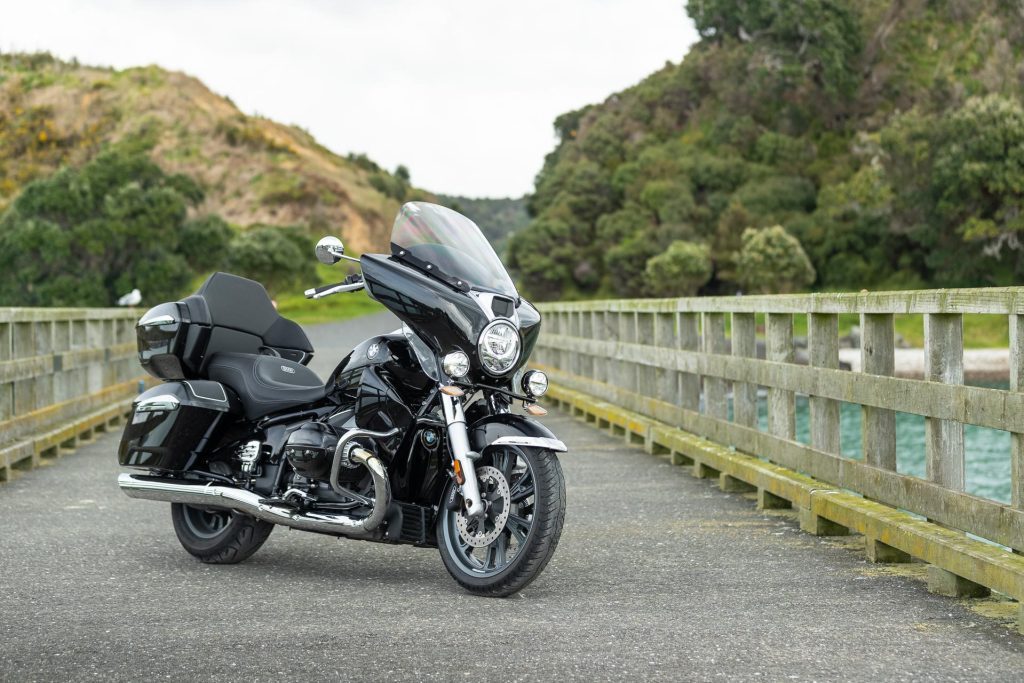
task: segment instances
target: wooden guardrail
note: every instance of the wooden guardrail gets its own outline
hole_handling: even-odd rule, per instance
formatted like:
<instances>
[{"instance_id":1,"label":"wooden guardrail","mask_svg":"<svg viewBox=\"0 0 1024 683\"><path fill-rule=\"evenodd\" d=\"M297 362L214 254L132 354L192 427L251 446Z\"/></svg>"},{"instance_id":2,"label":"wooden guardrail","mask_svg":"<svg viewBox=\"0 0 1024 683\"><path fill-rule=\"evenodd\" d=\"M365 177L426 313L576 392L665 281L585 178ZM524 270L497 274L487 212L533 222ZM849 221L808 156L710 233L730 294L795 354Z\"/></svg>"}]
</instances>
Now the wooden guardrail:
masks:
<instances>
[{"instance_id":1,"label":"wooden guardrail","mask_svg":"<svg viewBox=\"0 0 1024 683\"><path fill-rule=\"evenodd\" d=\"M1024 544L1024 287L847 294L824 294L552 303L540 306L546 320L535 358L550 371L555 399L573 405L566 395L585 396L625 410L648 426L633 436L654 441L669 433L655 446L718 476L711 460L726 468L729 451L756 457L749 466L766 461L812 479L824 489L861 495L862 499L919 515L945 528L963 531L1020 552ZM1004 315L1009 325L1010 389L1004 390L963 385L963 314ZM1011 500L1009 504L965 493L964 423L1011 432ZM894 377L895 314L924 314L925 379ZM925 416L926 479L897 472L895 411ZM838 315L852 313L861 316L861 371L840 370ZM861 405L863 459L844 458L840 449L840 401ZM969 588L968 579L1024 598L1024 559L1005 551L1011 565L1022 571L994 584L985 580L986 567L968 571L951 562L961 573L948 577ZM807 528L836 527L850 519L828 519L827 504L811 510L809 498L797 502ZM796 393L809 396L809 444L796 440ZM806 315L808 331L806 365L795 364L794 319ZM726 448L713 457L694 445L678 445L693 434ZM758 416L758 387L766 387L767 427L761 429ZM612 420L602 413L597 420L606 426ZM763 338L762 358L757 353L759 335Z\"/></svg>"},{"instance_id":2,"label":"wooden guardrail","mask_svg":"<svg viewBox=\"0 0 1024 683\"><path fill-rule=\"evenodd\" d=\"M62 448L74 447L78 439L115 421L126 412L142 378L137 360L134 327L139 311L123 309L0 308L0 480L10 479L12 469L28 468L38 464L42 458L59 454Z\"/></svg>"}]
</instances>

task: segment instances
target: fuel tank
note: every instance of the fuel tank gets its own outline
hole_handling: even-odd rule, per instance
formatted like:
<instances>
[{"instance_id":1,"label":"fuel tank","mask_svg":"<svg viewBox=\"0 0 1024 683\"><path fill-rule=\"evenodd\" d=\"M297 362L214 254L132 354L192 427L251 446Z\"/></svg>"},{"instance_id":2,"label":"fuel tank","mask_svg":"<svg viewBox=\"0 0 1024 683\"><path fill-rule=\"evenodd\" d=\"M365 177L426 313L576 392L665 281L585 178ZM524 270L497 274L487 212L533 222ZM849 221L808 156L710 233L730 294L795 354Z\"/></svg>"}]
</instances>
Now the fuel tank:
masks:
<instances>
[{"instance_id":1,"label":"fuel tank","mask_svg":"<svg viewBox=\"0 0 1024 683\"><path fill-rule=\"evenodd\" d=\"M416 408L429 393L435 382L424 371L409 341L401 331L372 337L354 348L339 364L328 379L328 396L344 408L354 408L359 399L365 370L372 369L376 375L393 388L404 404L410 408ZM373 391L379 391L380 387L376 387Z\"/></svg>"}]
</instances>

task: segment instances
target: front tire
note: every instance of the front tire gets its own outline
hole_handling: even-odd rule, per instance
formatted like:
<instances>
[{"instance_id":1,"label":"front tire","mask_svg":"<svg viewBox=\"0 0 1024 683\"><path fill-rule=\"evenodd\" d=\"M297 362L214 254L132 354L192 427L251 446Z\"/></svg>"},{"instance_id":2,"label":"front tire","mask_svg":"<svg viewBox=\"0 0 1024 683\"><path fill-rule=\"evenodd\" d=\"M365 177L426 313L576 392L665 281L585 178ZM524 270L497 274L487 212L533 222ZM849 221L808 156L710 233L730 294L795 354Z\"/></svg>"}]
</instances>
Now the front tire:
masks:
<instances>
[{"instance_id":1,"label":"front tire","mask_svg":"<svg viewBox=\"0 0 1024 683\"><path fill-rule=\"evenodd\" d=\"M203 562L211 564L234 564L245 560L257 551L269 537L274 525L239 513L225 510L215 510L175 503L171 507L173 526L179 541L186 551Z\"/></svg>"},{"instance_id":2,"label":"front tire","mask_svg":"<svg viewBox=\"0 0 1024 683\"><path fill-rule=\"evenodd\" d=\"M457 495L454 481L450 482L438 515L437 528L438 545L443 563L452 577L469 592L488 597L506 597L522 589L538 576L554 554L564 523L566 500L564 477L557 457L554 452L516 447L489 450L487 457L478 463L477 471L481 482L481 494L490 502L486 519L467 523L462 510L453 511L448 503ZM488 545L476 545L495 537ZM504 483L496 473L501 472ZM500 531L495 522L503 525Z\"/></svg>"}]
</instances>

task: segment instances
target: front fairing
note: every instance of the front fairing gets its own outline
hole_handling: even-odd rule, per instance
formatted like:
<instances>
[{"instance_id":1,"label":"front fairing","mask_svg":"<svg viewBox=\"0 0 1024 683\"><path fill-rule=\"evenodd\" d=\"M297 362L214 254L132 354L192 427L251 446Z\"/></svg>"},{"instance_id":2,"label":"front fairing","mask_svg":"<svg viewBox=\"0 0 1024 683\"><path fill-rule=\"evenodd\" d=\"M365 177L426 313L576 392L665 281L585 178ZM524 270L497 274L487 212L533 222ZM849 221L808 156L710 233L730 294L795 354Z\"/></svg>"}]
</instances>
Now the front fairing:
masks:
<instances>
[{"instance_id":1,"label":"front fairing","mask_svg":"<svg viewBox=\"0 0 1024 683\"><path fill-rule=\"evenodd\" d=\"M377 254L368 254L361 258L363 276L368 294L391 311L431 348L436 358L457 350L463 351L471 360L471 378L481 382L502 382L511 377L526 361L536 342L540 324L540 314L526 301L503 297L516 313L511 319L518 320L523 347L517 367L501 378L494 378L485 373L479 361L477 350L477 342L483 330L495 316L494 312L485 309L481 299L472 292L458 289L432 277L396 258ZM437 374L442 372L440 368L435 368Z\"/></svg>"}]
</instances>

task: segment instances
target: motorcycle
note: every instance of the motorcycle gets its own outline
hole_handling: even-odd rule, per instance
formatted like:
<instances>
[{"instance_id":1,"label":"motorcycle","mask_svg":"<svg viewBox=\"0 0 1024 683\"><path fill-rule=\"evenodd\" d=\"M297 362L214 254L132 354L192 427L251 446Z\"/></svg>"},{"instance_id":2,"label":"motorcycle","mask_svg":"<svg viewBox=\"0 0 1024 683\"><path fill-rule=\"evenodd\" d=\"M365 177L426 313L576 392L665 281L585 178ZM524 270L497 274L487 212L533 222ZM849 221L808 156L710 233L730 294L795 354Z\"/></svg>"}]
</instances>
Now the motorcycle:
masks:
<instances>
[{"instance_id":1,"label":"motorcycle","mask_svg":"<svg viewBox=\"0 0 1024 683\"><path fill-rule=\"evenodd\" d=\"M245 560L264 544L275 525L346 538L438 548L448 573L470 593L498 597L514 594L538 576L555 552L565 515L565 484L557 454L567 450L564 443L532 417L546 414L537 401L548 389L544 372L523 369L540 332L541 314L522 297L477 225L454 210L415 201L402 206L391 232L391 253L346 257L341 240L325 236L315 248L321 263L356 262L362 271L338 283L305 291L311 300L362 289L401 319L401 329L365 340L340 362L325 384L307 365L314 351L301 326L279 315L262 284L233 275L215 272L194 295L150 309L136 326L141 367L164 382L136 397L119 446L119 464L147 472L119 474L118 487L131 498L170 502L173 527L184 549L204 563L229 564Z\"/></svg>"}]
</instances>

